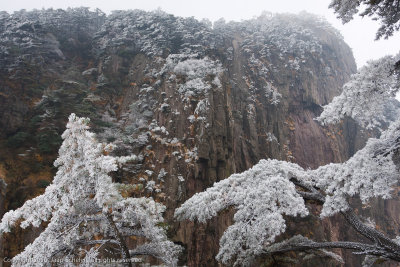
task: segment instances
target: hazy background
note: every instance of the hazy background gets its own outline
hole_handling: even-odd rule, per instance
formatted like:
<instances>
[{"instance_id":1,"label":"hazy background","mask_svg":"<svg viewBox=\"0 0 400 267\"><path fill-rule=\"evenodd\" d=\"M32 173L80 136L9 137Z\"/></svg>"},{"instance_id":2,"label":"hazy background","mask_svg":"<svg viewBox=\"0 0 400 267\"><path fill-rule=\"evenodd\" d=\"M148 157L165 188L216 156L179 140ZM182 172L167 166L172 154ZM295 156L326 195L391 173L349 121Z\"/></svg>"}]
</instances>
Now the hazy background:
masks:
<instances>
[{"instance_id":1,"label":"hazy background","mask_svg":"<svg viewBox=\"0 0 400 267\"><path fill-rule=\"evenodd\" d=\"M112 10L125 9L141 9L150 11L159 8L169 13L180 16L187 17L193 16L198 19L207 18L214 22L222 17L227 21L232 20L238 21L251 18L260 15L263 10L278 13L298 13L302 10L323 16L341 32L345 40L353 50L358 67L362 66L370 59L376 59L389 54L397 54L400 49L400 33L398 32L392 37L387 40L374 41L376 31L379 26L379 23L368 18L362 18L357 15L354 20L344 25L337 19L332 10L328 8L330 0L242 0L198 0L194 1L190 0L146 0L142 1L136 0L67 0L3 0L0 4L0 10L4 10L10 13L17 10L24 9L28 10L46 8L57 8L78 7L82 6L94 8L98 8L109 14Z\"/></svg>"}]
</instances>

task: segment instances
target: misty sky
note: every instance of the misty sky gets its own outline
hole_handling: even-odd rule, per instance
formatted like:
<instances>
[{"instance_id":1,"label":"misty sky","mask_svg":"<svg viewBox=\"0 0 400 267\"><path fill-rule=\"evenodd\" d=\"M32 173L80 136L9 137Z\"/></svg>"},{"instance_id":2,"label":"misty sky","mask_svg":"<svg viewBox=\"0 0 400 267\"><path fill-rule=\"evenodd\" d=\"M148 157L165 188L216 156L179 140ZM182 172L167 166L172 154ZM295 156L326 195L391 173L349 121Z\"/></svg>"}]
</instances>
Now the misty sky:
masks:
<instances>
[{"instance_id":1,"label":"misty sky","mask_svg":"<svg viewBox=\"0 0 400 267\"><path fill-rule=\"evenodd\" d=\"M146 0L68 0L2 0L0 6L0 10L4 10L10 13L17 10L24 9L28 10L46 8L62 8L83 6L88 7L99 8L108 14L111 10L124 9L136 9L153 10L159 8L169 13L180 16L188 17L193 16L199 19L206 18L214 21L222 17L228 21L233 20L239 21L260 15L263 10L282 13L284 12L297 13L304 10L308 12L324 16L328 21L341 31L345 40L353 50L358 67L362 66L368 59L376 59L388 54L397 54L400 49L400 31L388 40L374 41L376 31L379 26L378 22L372 20L368 18L363 19L358 17L350 23L343 25L335 16L332 10L328 8L330 0L246 0Z\"/></svg>"}]
</instances>

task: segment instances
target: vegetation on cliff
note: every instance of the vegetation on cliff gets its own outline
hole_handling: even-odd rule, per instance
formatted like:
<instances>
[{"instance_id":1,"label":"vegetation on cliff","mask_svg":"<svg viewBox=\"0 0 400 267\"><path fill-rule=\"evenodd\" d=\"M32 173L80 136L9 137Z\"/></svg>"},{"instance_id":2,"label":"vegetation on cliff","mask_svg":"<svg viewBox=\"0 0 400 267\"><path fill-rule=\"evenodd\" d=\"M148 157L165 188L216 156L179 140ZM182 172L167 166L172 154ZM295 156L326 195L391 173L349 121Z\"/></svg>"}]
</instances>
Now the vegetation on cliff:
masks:
<instances>
[{"instance_id":1,"label":"vegetation on cliff","mask_svg":"<svg viewBox=\"0 0 400 267\"><path fill-rule=\"evenodd\" d=\"M123 265L132 266L131 256L149 255L160 259L169 266L176 266L180 247L168 240L161 226L163 222L162 214L166 207L150 198L123 198L108 173L117 170L118 165L137 159L135 156L117 158L107 155L112 150L111 146L98 143L93 133L88 131L88 119L77 117L71 113L66 131L61 135L64 140L59 151L59 156L55 162L58 169L57 173L52 182L46 189L44 194L27 201L22 207L4 214L0 224L0 234L7 232L18 223L23 229L31 225L38 227L44 222L49 222L43 232L19 254L12 259L13 266L51 266L52 262L59 262L65 265L76 262L83 266L87 266L97 261L98 256L113 250L120 255ZM141 238L134 249L127 246L126 241L128 237Z\"/></svg>"},{"instance_id":2,"label":"vegetation on cliff","mask_svg":"<svg viewBox=\"0 0 400 267\"><path fill-rule=\"evenodd\" d=\"M378 139L370 138L365 146L344 163L324 165L314 170L305 170L296 164L273 160L262 160L252 168L240 174L235 174L226 179L215 184L205 191L194 195L175 211L175 216L179 219L198 220L202 222L215 216L221 211L233 206L235 210L234 222L224 233L220 240L220 249L216 259L225 264L234 263L235 266L250 266L256 256L280 253L291 251L302 251L323 250L327 248L341 248L353 250L365 256L363 266L370 266L380 260L389 260L400 261L400 244L398 236L393 240L362 221L354 212L349 202L351 198L357 197L365 204L373 197L390 198L399 181L399 168L393 160L400 152L400 120L398 115L392 120L388 119L387 106L400 90L399 70L397 65L400 60L399 56L385 56L381 60L371 61L357 72L344 86L342 94L334 98L332 102L324 107L324 112L316 119L325 124L337 123L346 116L351 117L367 128L379 127L384 123L390 123L388 129L383 131ZM283 215L292 216L308 216L306 201L315 201L322 205L321 218L333 215L340 212L352 228L372 242L354 242L348 241L316 242L299 235L275 244L276 238L286 230L286 224ZM385 3L371 4L362 15L377 13L384 22L377 34L378 38L383 35L389 36L398 28L397 24L399 13L397 8L389 14L383 12L398 1L381 1ZM333 1L332 5L346 22L358 11L359 2L349 1ZM332 253L328 255L343 263L339 256Z\"/></svg>"},{"instance_id":3,"label":"vegetation on cliff","mask_svg":"<svg viewBox=\"0 0 400 267\"><path fill-rule=\"evenodd\" d=\"M0 150L0 175L7 183L5 210L16 209L3 216L3 234L0 248L6 257L34 259L40 249L48 261L54 258L128 258L137 254L150 254L170 265L176 264L179 248L170 239L184 247L180 263L191 266L214 265L218 249L217 239L222 236L218 259L227 262L234 260L242 264L259 254L274 254L294 248L331 248L333 243L317 243L300 236L272 245L289 226L286 217L300 215L311 221L313 212L308 209L308 197L323 205L322 213L327 216L342 212L353 222L359 223L348 210L346 198L359 194L365 201L374 196L388 196L395 177L391 156L397 148L397 129L394 125L378 139L371 139L364 148L345 163L316 167L327 163L344 161L363 145L363 138L354 122L343 118L347 114L368 125L386 121L387 117L381 115L390 107L370 106L369 114L379 115L373 121L359 113L363 108L346 96L360 96L368 103L370 96L384 104L398 89L393 69L394 57L388 57L361 70L344 88L344 92L323 113L321 120L335 119L340 125L323 127L313 119L332 98L337 95L356 67L351 52L338 32L321 18L305 13L297 15L263 13L260 17L243 22L207 21L176 17L160 11L148 12L138 10L116 11L107 16L103 12L80 9L21 11L13 14L1 13L0 44ZM203 190L175 212L178 217L205 220L225 209L224 218L206 225L174 220L174 210L195 193ZM386 247L378 249L379 256L396 247L395 243L382 237L369 227L366 232ZM352 246L368 254L372 247L357 243L339 243L336 247ZM51 164L61 143L57 171ZM62 140L60 136L70 113L78 114L71 117ZM234 223L226 229L231 223L229 206L235 206ZM22 232L12 226L38 226ZM337 260L337 256L325 250L319 252ZM119 164L120 160L132 157L136 160ZM96 137L87 131L89 122ZM67 147L75 142L78 146L71 150ZM104 248L117 248L114 252Z\"/></svg>"}]
</instances>

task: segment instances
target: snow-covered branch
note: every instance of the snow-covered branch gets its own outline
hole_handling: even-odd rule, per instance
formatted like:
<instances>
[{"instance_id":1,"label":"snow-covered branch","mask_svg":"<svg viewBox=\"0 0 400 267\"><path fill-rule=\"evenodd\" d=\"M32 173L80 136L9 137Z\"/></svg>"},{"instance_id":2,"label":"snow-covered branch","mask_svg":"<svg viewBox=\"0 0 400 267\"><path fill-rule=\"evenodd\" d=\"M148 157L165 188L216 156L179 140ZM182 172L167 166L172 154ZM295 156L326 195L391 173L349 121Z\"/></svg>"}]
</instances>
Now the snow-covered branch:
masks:
<instances>
[{"instance_id":1,"label":"snow-covered branch","mask_svg":"<svg viewBox=\"0 0 400 267\"><path fill-rule=\"evenodd\" d=\"M379 20L381 25L376 34L376 39L380 39L382 37L387 38L393 35L393 33L400 29L400 11L399 13L400 1L398 0L381 0L379 1L361 0L356 1L352 0L332 0L329 7L334 9L335 13L337 14L338 18L342 19L343 23L346 23L353 19L355 14L360 13L360 16L370 16L375 20Z\"/></svg>"},{"instance_id":2,"label":"snow-covered branch","mask_svg":"<svg viewBox=\"0 0 400 267\"><path fill-rule=\"evenodd\" d=\"M235 223L226 230L220 241L220 250L216 258L224 263L228 263L233 257L237 257L236 264L243 264L250 261L252 257L261 253L264 246L275 241L276 236L284 232L286 227L283 215L296 216L304 216L308 214L304 201L296 191L294 184L289 181L292 176L306 176L305 170L294 164L272 160L261 160L256 166L240 174L235 174L228 178L215 184L204 192L196 194L175 211L175 216L180 219L198 220L202 222L216 215L220 211L231 206L237 209L234 219Z\"/></svg>"},{"instance_id":3,"label":"snow-covered branch","mask_svg":"<svg viewBox=\"0 0 400 267\"><path fill-rule=\"evenodd\" d=\"M396 256L400 251L400 247L394 242L376 230L364 225L361 221L352 215L348 202L349 197L359 197L364 203L373 197L389 198L393 186L398 181L399 175L391 157L399 148L400 119L381 134L380 139L370 139L365 147L346 162L341 164L331 164L312 170L305 170L296 164L275 160L262 160L252 168L240 174L235 174L215 184L204 192L196 194L184 203L175 213L176 218L204 221L217 215L219 211L232 206L237 210L234 219L234 223L225 232L220 241L220 250L217 256L217 260L227 263L234 259L236 265L244 265L250 263L253 257L263 253L263 249L274 242L277 236L284 232L286 227L283 215L298 216L304 216L308 214L304 200L313 200L322 205L321 217L330 216L339 212L343 214L351 226L373 242L382 251L374 254L367 247L358 249L373 255L387 256L392 259L400 259ZM341 243L335 245L344 247L350 244Z\"/></svg>"},{"instance_id":4,"label":"snow-covered branch","mask_svg":"<svg viewBox=\"0 0 400 267\"><path fill-rule=\"evenodd\" d=\"M92 245L86 256L89 260L95 260L99 255L97 245L116 244L120 247L122 258L126 260L130 259L129 248L125 240L127 234L134 235L138 233L146 240L141 246L149 245L152 249L148 251L146 255L151 255L160 259L170 266L175 266L181 248L167 239L165 231L158 224L164 221L162 215L165 209L163 205L150 198L123 198L108 173L117 170L117 164L122 164L127 160L135 159L134 156L121 159L105 155L109 151L110 146L98 143L93 133L88 131L89 120L85 118L79 118L71 114L65 131L62 136L64 140L59 151L59 156L54 165L59 168L52 184L48 186L44 194L26 202L22 207L14 211L10 211L5 214L0 224L0 234L8 232L22 219L21 227L26 227L30 225L39 226L42 221L50 221L46 228L33 243L27 246L24 251L13 258L13 266L51 266L51 261L53 257L64 259L80 254L80 248Z\"/></svg>"},{"instance_id":5,"label":"snow-covered branch","mask_svg":"<svg viewBox=\"0 0 400 267\"><path fill-rule=\"evenodd\" d=\"M377 60L370 61L355 74L351 78L344 86L341 95L335 97L331 103L323 107L325 111L316 119L323 124L337 123L346 116L351 117L367 128L378 127L384 122L388 122L388 109L392 109L390 100L393 99L400 89L400 83L396 74L395 65L400 58L400 54L396 56L387 56ZM389 110L392 112L398 112L398 110Z\"/></svg>"},{"instance_id":6,"label":"snow-covered branch","mask_svg":"<svg viewBox=\"0 0 400 267\"><path fill-rule=\"evenodd\" d=\"M338 241L326 242L316 242L309 239L299 235L297 235L289 239L269 246L265 249L263 254L273 254L289 252L294 251L306 251L313 250L330 249L339 248L351 250L354 250L356 254L372 255L380 257L388 258L396 261L400 261L399 254L388 251L381 247L374 245L367 244L358 242ZM339 255L335 254L335 259L340 262L342 260Z\"/></svg>"}]
</instances>

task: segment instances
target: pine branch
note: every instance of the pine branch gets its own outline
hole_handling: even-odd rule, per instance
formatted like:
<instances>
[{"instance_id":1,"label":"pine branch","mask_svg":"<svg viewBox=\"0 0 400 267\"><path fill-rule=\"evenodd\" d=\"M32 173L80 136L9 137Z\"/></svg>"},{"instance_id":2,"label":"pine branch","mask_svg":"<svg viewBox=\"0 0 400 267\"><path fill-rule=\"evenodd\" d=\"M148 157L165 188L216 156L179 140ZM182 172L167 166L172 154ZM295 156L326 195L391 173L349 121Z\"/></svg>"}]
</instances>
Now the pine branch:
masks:
<instances>
[{"instance_id":1,"label":"pine branch","mask_svg":"<svg viewBox=\"0 0 400 267\"><path fill-rule=\"evenodd\" d=\"M130 255L129 249L128 249L126 244L114 221L112 217L112 215L107 213L108 214L104 214L106 217L108 222L112 229L114 233L114 235L118 242L122 250L122 253L123 259L128 260L124 263L129 267L132 267L132 265L130 261L131 256Z\"/></svg>"},{"instance_id":2,"label":"pine branch","mask_svg":"<svg viewBox=\"0 0 400 267\"><path fill-rule=\"evenodd\" d=\"M349 224L359 233L372 241L379 246L391 251L397 258L398 262L400 259L400 245L390 239L380 232L375 229L364 224L358 217L351 208L346 211L341 213Z\"/></svg>"},{"instance_id":3,"label":"pine branch","mask_svg":"<svg viewBox=\"0 0 400 267\"><path fill-rule=\"evenodd\" d=\"M399 262L399 255L386 250L385 248L375 245L366 244L357 242L346 242L342 241L324 242L316 242L302 236L298 235L286 240L272 245L266 248L264 254L272 254L289 252L294 251L304 251L324 249L332 249L336 248L353 250L358 251L354 254L359 254L372 255L386 258L394 260Z\"/></svg>"},{"instance_id":4,"label":"pine branch","mask_svg":"<svg viewBox=\"0 0 400 267\"><path fill-rule=\"evenodd\" d=\"M290 250L302 250L320 248L335 248L352 249L360 251L363 254L386 257L396 261L400 261L400 245L393 241L377 230L364 224L351 208L346 211L342 211L341 213L349 224L360 234L373 242L375 245L370 245L361 243L347 242L324 242L320 243L311 241L297 246ZM296 190L304 199L315 201L322 205L325 201L325 197L315 188L306 184L305 183L294 178L290 180L297 186L304 190L308 190L310 192Z\"/></svg>"}]
</instances>

